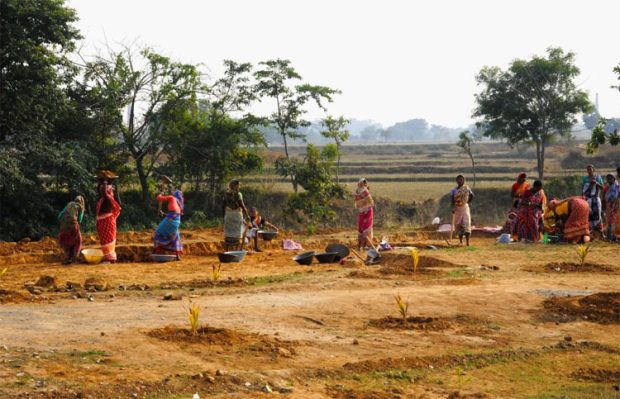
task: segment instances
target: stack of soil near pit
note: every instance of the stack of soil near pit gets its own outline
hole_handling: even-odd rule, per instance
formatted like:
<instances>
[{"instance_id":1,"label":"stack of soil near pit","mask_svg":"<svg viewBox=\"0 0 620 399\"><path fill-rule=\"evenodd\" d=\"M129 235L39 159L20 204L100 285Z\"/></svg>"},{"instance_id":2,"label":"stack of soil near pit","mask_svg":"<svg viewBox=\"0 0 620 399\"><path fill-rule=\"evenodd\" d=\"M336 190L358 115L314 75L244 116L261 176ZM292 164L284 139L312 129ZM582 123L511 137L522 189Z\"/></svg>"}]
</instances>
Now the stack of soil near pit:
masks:
<instances>
[{"instance_id":1,"label":"stack of soil near pit","mask_svg":"<svg viewBox=\"0 0 620 399\"><path fill-rule=\"evenodd\" d=\"M407 317L406 324L401 317L396 317L388 316L381 319L369 320L368 325L370 326L383 329L393 329L416 330L438 331L447 329L451 326L450 322L442 318L422 317L415 317L413 316Z\"/></svg>"},{"instance_id":2,"label":"stack of soil near pit","mask_svg":"<svg viewBox=\"0 0 620 399\"><path fill-rule=\"evenodd\" d=\"M252 333L245 333L229 329L206 326L199 327L194 335L189 329L170 326L147 331L148 336L165 341L181 343L200 344L210 346L233 348L236 350L265 353L269 354L273 357L291 357L296 353L292 342L275 339L263 335Z\"/></svg>"},{"instance_id":3,"label":"stack of soil near pit","mask_svg":"<svg viewBox=\"0 0 620 399\"><path fill-rule=\"evenodd\" d=\"M562 297L555 297L548 299L543 302L543 312L540 318L545 321L564 322L569 322L579 320L588 321L603 324L616 324L620 323L620 292L611 292L607 293L598 293L586 296Z\"/></svg>"},{"instance_id":4,"label":"stack of soil near pit","mask_svg":"<svg viewBox=\"0 0 620 399\"><path fill-rule=\"evenodd\" d=\"M547 272L556 272L563 273L584 272L607 273L613 273L618 269L610 265L587 263L582 264L567 262L552 262L546 264L543 269Z\"/></svg>"},{"instance_id":5,"label":"stack of soil near pit","mask_svg":"<svg viewBox=\"0 0 620 399\"><path fill-rule=\"evenodd\" d=\"M390 274L409 275L413 273L413 260L411 254L390 252L383 252L381 256L381 264L380 273L385 274ZM436 274L440 274L440 271L434 270L430 270L430 268L454 268L459 266L450 262L427 256L420 256L416 273Z\"/></svg>"}]
</instances>

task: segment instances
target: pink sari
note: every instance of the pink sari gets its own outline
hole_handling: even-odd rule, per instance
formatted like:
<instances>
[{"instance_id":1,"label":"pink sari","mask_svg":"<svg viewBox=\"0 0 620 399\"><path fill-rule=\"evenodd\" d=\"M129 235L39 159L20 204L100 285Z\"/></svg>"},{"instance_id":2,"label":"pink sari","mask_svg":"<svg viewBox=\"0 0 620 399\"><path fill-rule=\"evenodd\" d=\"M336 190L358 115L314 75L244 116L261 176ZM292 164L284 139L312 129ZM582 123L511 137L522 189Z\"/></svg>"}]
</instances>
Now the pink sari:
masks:
<instances>
[{"instance_id":1,"label":"pink sari","mask_svg":"<svg viewBox=\"0 0 620 399\"><path fill-rule=\"evenodd\" d=\"M355 201L355 206L358 211L357 223L358 231L358 245L361 247L365 246L367 241L371 241L373 237L374 201L368 189L365 186L364 188L356 190Z\"/></svg>"}]
</instances>

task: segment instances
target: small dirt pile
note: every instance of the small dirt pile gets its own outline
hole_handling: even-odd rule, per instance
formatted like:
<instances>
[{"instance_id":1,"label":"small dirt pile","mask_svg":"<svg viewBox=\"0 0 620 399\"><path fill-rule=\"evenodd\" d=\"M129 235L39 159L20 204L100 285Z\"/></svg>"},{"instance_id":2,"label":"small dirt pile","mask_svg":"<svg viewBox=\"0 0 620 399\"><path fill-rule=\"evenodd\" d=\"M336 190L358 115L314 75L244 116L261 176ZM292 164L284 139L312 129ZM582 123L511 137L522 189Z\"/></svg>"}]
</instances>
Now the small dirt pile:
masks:
<instances>
[{"instance_id":1,"label":"small dirt pile","mask_svg":"<svg viewBox=\"0 0 620 399\"><path fill-rule=\"evenodd\" d=\"M564 297L556 297L548 299L543 302L543 311L541 317L543 321L566 322L570 322L578 320L588 321L603 324L620 324L620 292L611 292L609 293L598 293L586 296Z\"/></svg>"},{"instance_id":2,"label":"small dirt pile","mask_svg":"<svg viewBox=\"0 0 620 399\"><path fill-rule=\"evenodd\" d=\"M228 350L254 352L268 354L275 358L282 357L292 357L295 353L293 343L257 334L248 333L244 333L229 329L206 326L200 327L194 335L189 329L170 326L160 328L148 331L146 335L165 341L183 343L200 344L209 346L224 347Z\"/></svg>"},{"instance_id":3,"label":"small dirt pile","mask_svg":"<svg viewBox=\"0 0 620 399\"><path fill-rule=\"evenodd\" d=\"M572 273L577 272L590 272L609 273L617 271L614 267L607 265L602 265L590 263L585 263L582 265L577 263L565 262L553 262L545 265L543 269L547 272Z\"/></svg>"},{"instance_id":4,"label":"small dirt pile","mask_svg":"<svg viewBox=\"0 0 620 399\"><path fill-rule=\"evenodd\" d=\"M416 330L438 331L447 329L451 326L450 322L442 318L422 317L408 317L405 323L402 318L388 316L381 319L369 320L368 325L370 326L383 329L393 329Z\"/></svg>"},{"instance_id":5,"label":"small dirt pile","mask_svg":"<svg viewBox=\"0 0 620 399\"><path fill-rule=\"evenodd\" d=\"M414 274L413 265L413 260L411 254L395 253L383 253L381 259L381 267L379 272L383 274L408 275ZM427 274L434 274L438 275L442 274L441 271L435 270L430 270L430 268L454 268L459 266L447 261L427 256L420 256L416 273Z\"/></svg>"}]
</instances>

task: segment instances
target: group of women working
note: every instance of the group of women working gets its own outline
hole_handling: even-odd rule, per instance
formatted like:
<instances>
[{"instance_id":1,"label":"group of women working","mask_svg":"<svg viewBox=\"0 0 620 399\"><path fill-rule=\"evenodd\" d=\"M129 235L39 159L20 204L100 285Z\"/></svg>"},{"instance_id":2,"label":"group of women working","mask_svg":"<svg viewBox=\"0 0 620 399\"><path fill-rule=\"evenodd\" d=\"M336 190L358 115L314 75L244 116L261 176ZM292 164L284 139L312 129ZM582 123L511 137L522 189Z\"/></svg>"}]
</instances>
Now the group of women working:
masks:
<instances>
[{"instance_id":1,"label":"group of women working","mask_svg":"<svg viewBox=\"0 0 620 399\"><path fill-rule=\"evenodd\" d=\"M117 177L114 173L107 171L101 171L97 176L96 228L102 251L104 263L114 263L117 259L116 249L117 219L121 212L121 203L119 195L113 184ZM162 179L161 193L156 197L159 204L159 213L163 218L156 229L153 240L154 244L154 253L167 253L174 254L179 260L183 249L179 233L179 228L184 207L184 199L181 190L174 190L171 179L165 176ZM85 202L83 196L77 196L74 200L68 203L58 216L60 223L60 229L58 240L65 253L64 264L76 262L81 250L82 240L80 229L80 224L83 218L85 207ZM162 210L163 202L167 202L168 208L167 213Z\"/></svg>"},{"instance_id":2,"label":"group of women working","mask_svg":"<svg viewBox=\"0 0 620 399\"><path fill-rule=\"evenodd\" d=\"M620 167L615 175L607 174L605 180L596 173L594 166L587 165L587 175L583 179L582 195L548 201L541 181L537 180L531 185L527 183L526 173L521 173L512 187L512 206L504 231L510 233L516 241L535 242L539 241L543 232L561 234L564 240L570 242L589 242L592 231L599 231L608 241L617 241L620 236ZM276 227L261 216L255 207L248 211L243 200L239 180L232 180L223 195L225 248L242 248L245 237L254 240L254 251L260 251L258 244L258 230L268 228L278 231ZM161 192L156 198L159 205L159 215L163 218L153 236L154 254L175 254L178 260L183 251L179 230L185 202L182 191L174 189L172 180L163 175ZM116 262L116 221L121 211L121 202L113 183L117 176L107 170L97 174L97 192L99 197L96 206L96 227L105 262ZM59 213L60 229L58 240L65 252L65 263L75 262L81 250L82 240L79 226L84 215L85 203L83 196L78 196ZM373 241L374 201L370 193L367 179L363 178L358 181L354 201L357 212L358 248L376 248ZM469 206L475 195L465 183L465 178L460 174L456 179L457 185L450 193L453 212L452 226L457 230L461 244L464 237L468 246L471 233L471 216ZM167 212L162 211L163 203L167 203Z\"/></svg>"},{"instance_id":3,"label":"group of women working","mask_svg":"<svg viewBox=\"0 0 620 399\"><path fill-rule=\"evenodd\" d=\"M617 175L608 174L604 182L602 177L596 173L594 166L588 165L586 169L588 175L583 178L582 195L562 199L553 199L548 202L544 192L542 182L537 179L531 187L526 181L526 173L521 173L512 188L513 202L513 207L509 213L509 219L505 227L506 232L510 232L515 240L526 242L538 242L544 231L555 234L561 234L564 240L570 242L589 242L593 231L599 231L601 236L609 241L617 241L620 234L620 198L619 191L620 168L617 169Z\"/></svg>"}]
</instances>

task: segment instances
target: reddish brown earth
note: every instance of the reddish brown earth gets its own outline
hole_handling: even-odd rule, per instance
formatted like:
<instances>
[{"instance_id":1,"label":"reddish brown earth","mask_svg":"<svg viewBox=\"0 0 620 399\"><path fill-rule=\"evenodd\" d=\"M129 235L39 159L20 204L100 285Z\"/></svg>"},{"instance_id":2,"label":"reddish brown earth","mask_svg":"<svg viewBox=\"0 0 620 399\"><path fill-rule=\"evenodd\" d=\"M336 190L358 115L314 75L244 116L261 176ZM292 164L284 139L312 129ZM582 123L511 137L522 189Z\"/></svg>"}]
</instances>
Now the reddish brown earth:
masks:
<instances>
[{"instance_id":1,"label":"reddish brown earth","mask_svg":"<svg viewBox=\"0 0 620 399\"><path fill-rule=\"evenodd\" d=\"M0 243L0 264L9 270L0 279L0 398L190 398L195 393L211 398L259 398L277 395L293 398L529 398L533 397L614 398L620 355L616 274L601 268L541 274L549 262L575 262L575 253L566 246L513 244L497 245L494 237L474 236L472 248L447 247L443 236L427 231L385 231L391 242L420 248L420 263L414 273L410 249L384 253L381 265L366 266L353 258L343 264L300 266L291 260L293 253L281 249L281 239L264 244L264 252L248 254L242 263L223 264L219 281L212 280L212 267L218 264L216 253L220 249L221 229L182 231L187 251L181 262L159 263L143 262L149 257L151 232L122 233L118 239L121 262L109 265L60 265L60 252L52 238L40 242ZM282 234L302 242L306 250L322 250L331 242L355 243L354 232L330 231L314 236ZM587 263L618 268L610 263L620 246L598 242L589 255ZM188 330L187 307L190 300L201 307L201 328L195 336ZM409 321L403 329L394 300L396 293L409 301ZM571 297L553 297L555 291L563 294L580 293ZM87 237L87 246L96 247L95 237ZM425 249L428 244L436 245L437 250Z\"/></svg>"}]
</instances>

